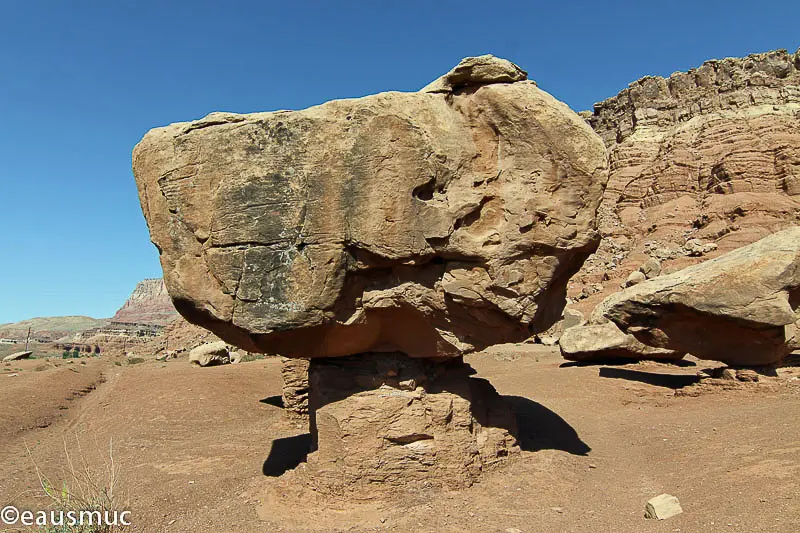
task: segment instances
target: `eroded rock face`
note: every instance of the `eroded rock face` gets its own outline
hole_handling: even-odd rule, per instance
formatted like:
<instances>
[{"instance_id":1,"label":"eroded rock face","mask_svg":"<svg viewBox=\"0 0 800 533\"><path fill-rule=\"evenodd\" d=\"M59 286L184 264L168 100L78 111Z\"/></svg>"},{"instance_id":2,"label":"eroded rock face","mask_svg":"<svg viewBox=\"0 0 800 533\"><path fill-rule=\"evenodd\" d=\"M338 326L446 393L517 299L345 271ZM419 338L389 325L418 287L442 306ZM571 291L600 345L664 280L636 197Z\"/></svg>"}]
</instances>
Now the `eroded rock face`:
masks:
<instances>
[{"instance_id":1,"label":"eroded rock face","mask_svg":"<svg viewBox=\"0 0 800 533\"><path fill-rule=\"evenodd\" d=\"M629 288L608 298L598 309L623 330L650 346L688 352L700 358L722 361L731 365L754 366L776 363L791 352L796 345L797 327L800 323L800 227L792 227L719 257L669 275L664 275Z\"/></svg>"},{"instance_id":2,"label":"eroded rock face","mask_svg":"<svg viewBox=\"0 0 800 533\"><path fill-rule=\"evenodd\" d=\"M283 406L285 410L290 416L302 418L303 419L308 417L308 405L309 383L308 371L309 367L309 361L305 359L296 359L281 357L281 374L283 381L282 394Z\"/></svg>"},{"instance_id":3,"label":"eroded rock face","mask_svg":"<svg viewBox=\"0 0 800 533\"><path fill-rule=\"evenodd\" d=\"M141 202L154 244L158 247L167 287L180 314L243 349L307 358L337 356L375 351L400 351L416 357L451 357L495 343L519 341L551 325L561 314L567 280L596 247L595 214L607 178L605 149L599 137L575 113L527 80L524 71L506 61L486 56L466 60L438 82L435 92L385 93L358 99L334 101L304 110L240 115L216 112L196 122L175 124L150 131L134 150L133 165Z\"/></svg>"},{"instance_id":4,"label":"eroded rock face","mask_svg":"<svg viewBox=\"0 0 800 533\"><path fill-rule=\"evenodd\" d=\"M510 410L488 381L469 377L475 371L460 359L438 360L411 358L403 354L384 353L325 359L312 359L309 371L311 385L309 402L314 450L294 474L323 494L335 494L363 489L389 491L401 486L462 488L471 485L483 471L519 451L515 438L516 420Z\"/></svg>"},{"instance_id":5,"label":"eroded rock face","mask_svg":"<svg viewBox=\"0 0 800 533\"><path fill-rule=\"evenodd\" d=\"M781 50L739 58L708 61L698 68L676 73L667 78L647 77L635 82L616 96L597 104L588 120L604 140L610 152L609 180L597 219L603 240L597 254L589 259L570 287L570 297L587 299L578 306L585 312L613 291L649 257L664 260L664 268L674 271L751 243L800 221L800 55Z\"/></svg>"}]
</instances>

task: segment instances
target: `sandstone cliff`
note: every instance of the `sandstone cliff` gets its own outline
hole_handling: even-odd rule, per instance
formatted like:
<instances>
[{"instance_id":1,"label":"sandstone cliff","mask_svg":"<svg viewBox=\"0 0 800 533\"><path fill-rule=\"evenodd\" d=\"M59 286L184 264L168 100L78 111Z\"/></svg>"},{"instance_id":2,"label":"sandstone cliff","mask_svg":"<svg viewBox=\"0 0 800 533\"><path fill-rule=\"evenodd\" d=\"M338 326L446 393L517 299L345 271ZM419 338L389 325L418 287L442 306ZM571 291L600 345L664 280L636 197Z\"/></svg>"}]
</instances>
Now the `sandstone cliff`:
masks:
<instances>
[{"instance_id":1,"label":"sandstone cliff","mask_svg":"<svg viewBox=\"0 0 800 533\"><path fill-rule=\"evenodd\" d=\"M138 283L131 295L110 321L119 322L155 325L165 325L178 316L165 287L163 279L157 278L153 279L146 279Z\"/></svg>"},{"instance_id":2,"label":"sandstone cliff","mask_svg":"<svg viewBox=\"0 0 800 533\"><path fill-rule=\"evenodd\" d=\"M570 285L570 295L581 310L589 310L605 295L618 289L624 280L651 257L663 261L668 272L750 243L800 221L800 51L793 55L780 50L738 58L708 61L696 69L672 74L669 78L646 77L631 84L618 95L596 105L592 115L584 115L609 149L609 181L597 216L603 240L597 254L590 258Z\"/></svg>"}]
</instances>

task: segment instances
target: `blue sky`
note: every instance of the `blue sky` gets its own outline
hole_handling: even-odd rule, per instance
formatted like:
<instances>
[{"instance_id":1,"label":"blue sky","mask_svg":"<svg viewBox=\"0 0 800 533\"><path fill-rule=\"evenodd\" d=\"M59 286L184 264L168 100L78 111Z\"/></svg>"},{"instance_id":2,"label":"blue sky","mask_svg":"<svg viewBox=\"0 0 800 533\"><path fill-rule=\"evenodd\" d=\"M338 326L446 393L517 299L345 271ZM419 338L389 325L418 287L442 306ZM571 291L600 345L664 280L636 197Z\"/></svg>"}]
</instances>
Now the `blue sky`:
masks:
<instances>
[{"instance_id":1,"label":"blue sky","mask_svg":"<svg viewBox=\"0 0 800 533\"><path fill-rule=\"evenodd\" d=\"M336 98L359 96L386 90L416 90L452 67L463 56L490 53L516 61L541 87L578 110L587 109L643 75L664 75L696 66L706 59L800 46L796 1L759 2L714 1L624 2L405 1L401 2L206 1L72 1L0 0L0 194L3 243L0 264L0 323L38 316L81 314L104 318L113 314L140 278L161 276L157 253L150 243L130 169L130 150L150 127L199 118L214 110L245 112L302 108Z\"/></svg>"}]
</instances>

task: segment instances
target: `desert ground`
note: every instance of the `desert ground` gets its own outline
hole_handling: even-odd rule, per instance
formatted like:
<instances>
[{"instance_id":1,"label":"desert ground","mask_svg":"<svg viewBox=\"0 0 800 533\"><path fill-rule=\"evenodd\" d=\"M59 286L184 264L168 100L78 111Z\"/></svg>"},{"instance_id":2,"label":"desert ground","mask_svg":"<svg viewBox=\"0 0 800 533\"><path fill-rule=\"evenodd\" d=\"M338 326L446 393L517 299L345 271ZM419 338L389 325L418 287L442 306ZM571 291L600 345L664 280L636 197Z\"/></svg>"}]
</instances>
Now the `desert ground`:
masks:
<instances>
[{"instance_id":1,"label":"desert ground","mask_svg":"<svg viewBox=\"0 0 800 533\"><path fill-rule=\"evenodd\" d=\"M800 528L800 425L800 367L780 367L777 376L753 384L698 378L697 371L714 365L693 359L683 366L646 362L622 365L580 366L563 360L556 349L535 345L504 345L466 358L512 404L518 420L521 453L462 491L435 490L398 494L379 499L360 493L338 501L304 493L280 493L279 476L303 460L309 440L307 429L283 412L280 403L281 381L277 357L205 369L189 365L185 358L129 364L124 357L18 361L1 367L0 488L3 504L41 510L52 504L44 492L36 468L54 487L77 486L74 478L87 471L100 487L108 487L113 469L115 505L132 511L132 531L299 532L435 531L542 532L559 531L680 532L795 532ZM662 522L643 518L646 500L664 492L678 497L685 512Z\"/></svg>"}]
</instances>

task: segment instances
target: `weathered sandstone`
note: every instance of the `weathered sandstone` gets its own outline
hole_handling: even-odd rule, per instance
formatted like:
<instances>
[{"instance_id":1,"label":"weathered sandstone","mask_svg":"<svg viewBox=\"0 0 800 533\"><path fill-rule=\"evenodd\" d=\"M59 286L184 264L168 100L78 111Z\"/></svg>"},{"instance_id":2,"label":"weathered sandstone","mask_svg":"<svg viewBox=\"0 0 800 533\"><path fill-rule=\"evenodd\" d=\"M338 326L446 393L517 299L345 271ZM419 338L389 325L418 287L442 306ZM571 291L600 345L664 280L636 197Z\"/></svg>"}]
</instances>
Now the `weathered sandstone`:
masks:
<instances>
[{"instance_id":1,"label":"weathered sandstone","mask_svg":"<svg viewBox=\"0 0 800 533\"><path fill-rule=\"evenodd\" d=\"M390 92L356 99L334 101L304 110L249 114L214 113L200 120L151 130L133 151L133 167L142 206L154 244L158 247L167 287L180 314L245 350L311 358L395 350L417 357L452 357L493 344L522 340L556 322L563 308L567 281L596 247L595 215L607 176L605 149L600 139L580 117L534 84L512 63L488 56L467 59L423 93Z\"/></svg>"},{"instance_id":2,"label":"weathered sandstone","mask_svg":"<svg viewBox=\"0 0 800 533\"><path fill-rule=\"evenodd\" d=\"M700 358L716 360L739 366L756 366L776 363L795 349L797 328L800 323L800 227L792 227L767 237L755 243L691 267L638 284L610 297L597 308L623 330L649 346L687 352Z\"/></svg>"},{"instance_id":3,"label":"weathered sandstone","mask_svg":"<svg viewBox=\"0 0 800 533\"><path fill-rule=\"evenodd\" d=\"M609 149L609 180L598 215L598 223L603 239L599 249L570 284L570 296L581 301L576 306L585 312L622 284L629 274L650 257L661 259L667 271L674 271L756 241L800 221L800 55L781 50L737 58L713 60L687 72L677 72L666 78L648 76L631 84L619 94L596 105L588 120Z\"/></svg>"},{"instance_id":4,"label":"weathered sandstone","mask_svg":"<svg viewBox=\"0 0 800 533\"><path fill-rule=\"evenodd\" d=\"M471 485L484 470L517 452L515 417L487 380L469 377L475 371L459 358L440 360L411 358L403 354L384 353L325 359L312 359L309 370L311 387L309 401L314 449L297 474L319 492L336 494L361 488L390 491L399 486L426 488L434 486L459 488Z\"/></svg>"},{"instance_id":5,"label":"weathered sandstone","mask_svg":"<svg viewBox=\"0 0 800 533\"><path fill-rule=\"evenodd\" d=\"M21 352L16 352L6 356L1 360L4 362L15 361L30 358L33 353L32 351L19 351Z\"/></svg>"},{"instance_id":6,"label":"weathered sandstone","mask_svg":"<svg viewBox=\"0 0 800 533\"><path fill-rule=\"evenodd\" d=\"M308 413L309 376L308 378L309 361L305 359L289 358L281 357L281 375L283 380L282 395L283 406L287 413L291 415L306 418Z\"/></svg>"},{"instance_id":7,"label":"weathered sandstone","mask_svg":"<svg viewBox=\"0 0 800 533\"><path fill-rule=\"evenodd\" d=\"M685 353L673 350L653 347L645 345L632 336L623 332L613 322L607 322L600 324L588 324L567 329L559 339L559 346L563 357L568 360L580 362L601 362L616 359L622 359L674 361L682 359Z\"/></svg>"},{"instance_id":8,"label":"weathered sandstone","mask_svg":"<svg viewBox=\"0 0 800 533\"><path fill-rule=\"evenodd\" d=\"M224 341L216 341L218 342L207 343L199 346L193 349L189 352L189 359L190 363L203 367L230 363L230 354L228 346Z\"/></svg>"}]
</instances>

